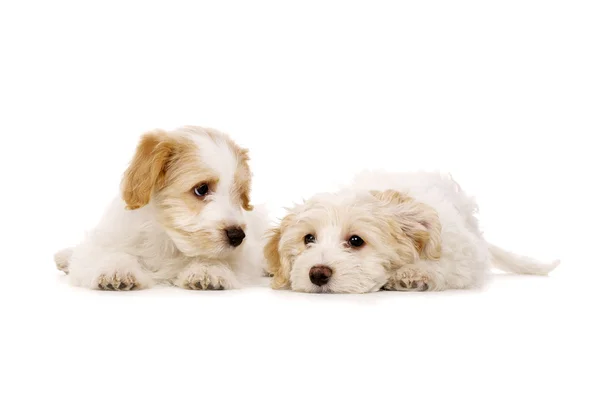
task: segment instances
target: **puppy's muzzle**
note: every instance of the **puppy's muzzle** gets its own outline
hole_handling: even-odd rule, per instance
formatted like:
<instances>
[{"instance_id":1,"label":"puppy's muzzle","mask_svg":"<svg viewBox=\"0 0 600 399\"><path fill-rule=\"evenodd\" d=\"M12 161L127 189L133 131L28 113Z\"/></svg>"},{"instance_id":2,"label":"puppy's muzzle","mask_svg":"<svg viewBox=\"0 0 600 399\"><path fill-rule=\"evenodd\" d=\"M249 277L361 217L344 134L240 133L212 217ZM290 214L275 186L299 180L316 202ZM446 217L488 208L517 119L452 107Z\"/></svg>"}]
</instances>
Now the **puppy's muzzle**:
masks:
<instances>
[{"instance_id":1,"label":"puppy's muzzle","mask_svg":"<svg viewBox=\"0 0 600 399\"><path fill-rule=\"evenodd\" d=\"M314 284L318 286L322 286L326 284L329 280L332 274L332 270L330 267L322 265L318 265L312 267L309 271L309 275L310 281Z\"/></svg>"},{"instance_id":2,"label":"puppy's muzzle","mask_svg":"<svg viewBox=\"0 0 600 399\"><path fill-rule=\"evenodd\" d=\"M230 227L226 229L225 230L229 243L234 247L236 247L240 245L243 241L245 237L245 234L243 230L239 227Z\"/></svg>"}]
</instances>

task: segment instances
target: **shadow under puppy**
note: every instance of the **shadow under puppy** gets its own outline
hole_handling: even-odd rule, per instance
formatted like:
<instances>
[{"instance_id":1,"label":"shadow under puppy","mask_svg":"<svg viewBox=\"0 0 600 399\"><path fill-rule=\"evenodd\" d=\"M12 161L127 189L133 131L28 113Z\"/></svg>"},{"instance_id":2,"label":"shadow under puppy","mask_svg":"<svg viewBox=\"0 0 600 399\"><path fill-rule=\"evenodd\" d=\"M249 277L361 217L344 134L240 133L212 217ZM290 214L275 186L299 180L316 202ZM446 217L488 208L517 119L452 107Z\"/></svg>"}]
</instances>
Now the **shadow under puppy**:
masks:
<instances>
[{"instance_id":1,"label":"shadow under puppy","mask_svg":"<svg viewBox=\"0 0 600 399\"><path fill-rule=\"evenodd\" d=\"M306 292L363 293L381 290L419 291L472 288L482 285L491 264L505 271L527 274L546 274L555 268L559 263L543 264L532 259L513 254L486 242L479 228L476 217L477 205L450 177L434 173L395 174L391 173L365 172L357 176L352 186L337 193L319 194L290 210L278 227L272 230L264 250L272 280L272 288Z\"/></svg>"},{"instance_id":2,"label":"shadow under puppy","mask_svg":"<svg viewBox=\"0 0 600 399\"><path fill-rule=\"evenodd\" d=\"M260 271L262 257L260 241L263 221L250 204L251 174L249 168L247 150L239 147L227 136L213 129L188 126L169 132L158 130L143 134L132 160L122 179L121 197L114 200L99 223L78 246L60 251L55 256L57 267L68 274L71 284L95 289L114 290L146 289L159 281L189 289L232 289L240 286L240 274L252 274L254 268Z\"/></svg>"}]
</instances>

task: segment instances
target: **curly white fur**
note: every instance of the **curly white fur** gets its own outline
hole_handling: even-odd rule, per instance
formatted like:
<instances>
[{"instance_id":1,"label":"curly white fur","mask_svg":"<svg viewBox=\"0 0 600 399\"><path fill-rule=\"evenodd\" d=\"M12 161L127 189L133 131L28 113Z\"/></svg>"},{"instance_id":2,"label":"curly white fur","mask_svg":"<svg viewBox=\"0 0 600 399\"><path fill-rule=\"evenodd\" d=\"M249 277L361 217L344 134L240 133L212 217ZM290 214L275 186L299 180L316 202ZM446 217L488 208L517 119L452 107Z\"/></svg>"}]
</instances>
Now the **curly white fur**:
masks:
<instances>
[{"instance_id":1,"label":"curly white fur","mask_svg":"<svg viewBox=\"0 0 600 399\"><path fill-rule=\"evenodd\" d=\"M480 231L476 217L477 205L450 176L433 173L406 173L365 172L356 176L353 183L334 194L320 194L293 208L272 233L265 250L271 272L274 276L272 284L274 288L286 288L306 292L336 292L359 293L381 290L438 290L471 288L479 286L484 282L492 264L506 271L531 274L547 274L558 265L558 261L546 264L510 253L487 242ZM331 270L331 277L325 282L314 283L310 275L314 266L325 266ZM349 245L349 238L355 235L362 237L366 243L358 249ZM306 243L303 239L307 234L314 235L314 242Z\"/></svg>"},{"instance_id":2,"label":"curly white fur","mask_svg":"<svg viewBox=\"0 0 600 399\"><path fill-rule=\"evenodd\" d=\"M75 285L95 289L125 290L147 288L157 283L167 283L190 289L227 289L240 287L244 279L258 275L262 269L261 237L266 223L265 211L250 211L249 198L250 177L247 162L246 150L239 149L226 135L214 130L197 127L185 127L171 132L157 131L144 135L122 184L123 195L111 203L100 222L78 246L60 251L54 256L57 267L68 274L70 282ZM229 244L225 229L231 226L243 228L246 236L238 247ZM200 198L194 194L194 188L206 182L211 188L205 197Z\"/></svg>"}]
</instances>

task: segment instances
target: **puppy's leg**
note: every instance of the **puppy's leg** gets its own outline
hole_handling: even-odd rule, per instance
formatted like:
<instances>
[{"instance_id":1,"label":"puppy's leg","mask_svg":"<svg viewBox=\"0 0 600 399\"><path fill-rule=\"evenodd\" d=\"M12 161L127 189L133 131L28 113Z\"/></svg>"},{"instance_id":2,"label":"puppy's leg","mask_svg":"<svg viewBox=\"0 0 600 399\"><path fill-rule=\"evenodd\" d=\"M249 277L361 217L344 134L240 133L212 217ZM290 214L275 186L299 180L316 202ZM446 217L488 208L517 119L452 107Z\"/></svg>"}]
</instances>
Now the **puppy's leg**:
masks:
<instances>
[{"instance_id":1,"label":"puppy's leg","mask_svg":"<svg viewBox=\"0 0 600 399\"><path fill-rule=\"evenodd\" d=\"M145 288L147 286L140 282L142 280L136 272L115 269L117 270L107 271L99 275L96 280L98 289L105 290L127 291Z\"/></svg>"},{"instance_id":2,"label":"puppy's leg","mask_svg":"<svg viewBox=\"0 0 600 399\"><path fill-rule=\"evenodd\" d=\"M450 289L467 289L479 287L486 281L488 267L490 262L489 257L488 244L480 237L463 226L455 226L457 233L445 236L445 245L446 249L439 260L420 260L413 264L400 267L393 274L384 289L397 290L417 290L438 291Z\"/></svg>"},{"instance_id":3,"label":"puppy's leg","mask_svg":"<svg viewBox=\"0 0 600 399\"><path fill-rule=\"evenodd\" d=\"M73 253L73 248L66 248L59 251L54 255L54 259L57 269L64 272L65 274L69 274L69 263Z\"/></svg>"},{"instance_id":4,"label":"puppy's leg","mask_svg":"<svg viewBox=\"0 0 600 399\"><path fill-rule=\"evenodd\" d=\"M196 261L186 267L177 277L174 281L174 284L182 288L196 290L218 290L239 288L240 284L234 273L226 264L215 261L208 263Z\"/></svg>"},{"instance_id":5,"label":"puppy's leg","mask_svg":"<svg viewBox=\"0 0 600 399\"><path fill-rule=\"evenodd\" d=\"M149 288L153 283L151 277L144 271L138 261L137 257L126 253L107 248L96 246L91 243L85 243L74 249L69 265L69 278L72 284L92 289L126 291L131 290Z\"/></svg>"},{"instance_id":6,"label":"puppy's leg","mask_svg":"<svg viewBox=\"0 0 600 399\"><path fill-rule=\"evenodd\" d=\"M434 278L422 268L415 265L411 265L402 267L395 271L383 288L384 290L407 291L425 291L434 289Z\"/></svg>"}]
</instances>

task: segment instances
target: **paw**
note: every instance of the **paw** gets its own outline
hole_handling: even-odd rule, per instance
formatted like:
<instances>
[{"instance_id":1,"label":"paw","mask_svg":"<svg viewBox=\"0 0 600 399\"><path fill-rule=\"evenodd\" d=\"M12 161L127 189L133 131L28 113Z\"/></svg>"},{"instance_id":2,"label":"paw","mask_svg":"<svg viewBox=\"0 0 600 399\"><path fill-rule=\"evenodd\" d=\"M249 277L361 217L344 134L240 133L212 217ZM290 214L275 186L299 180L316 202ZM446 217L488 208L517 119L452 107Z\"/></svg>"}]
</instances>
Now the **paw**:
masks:
<instances>
[{"instance_id":1,"label":"paw","mask_svg":"<svg viewBox=\"0 0 600 399\"><path fill-rule=\"evenodd\" d=\"M270 270L264 269L262 271L262 277L267 277L271 278L275 275L269 271Z\"/></svg>"},{"instance_id":2,"label":"paw","mask_svg":"<svg viewBox=\"0 0 600 399\"><path fill-rule=\"evenodd\" d=\"M142 287L139 281L134 274L129 272L122 273L116 272L111 273L102 274L98 277L97 282L97 288L101 290L122 291L128 291L132 290L141 289Z\"/></svg>"},{"instance_id":3,"label":"paw","mask_svg":"<svg viewBox=\"0 0 600 399\"><path fill-rule=\"evenodd\" d=\"M403 270L399 270L396 275L385 284L383 288L384 290L407 291L427 291L429 288L429 280L427 276L413 269L407 269Z\"/></svg>"},{"instance_id":4,"label":"paw","mask_svg":"<svg viewBox=\"0 0 600 399\"><path fill-rule=\"evenodd\" d=\"M175 284L185 289L198 290L220 290L233 289L238 287L237 280L232 270L224 266L203 266L194 266L190 267L180 275L180 276Z\"/></svg>"},{"instance_id":5,"label":"paw","mask_svg":"<svg viewBox=\"0 0 600 399\"><path fill-rule=\"evenodd\" d=\"M58 259L56 261L55 259L56 266L58 270L64 272L65 274L69 274L69 266L67 261L63 261Z\"/></svg>"},{"instance_id":6,"label":"paw","mask_svg":"<svg viewBox=\"0 0 600 399\"><path fill-rule=\"evenodd\" d=\"M62 250L58 252L54 255L54 259L57 269L65 273L65 274L69 274L69 262L73 252L73 248L68 248Z\"/></svg>"}]
</instances>

